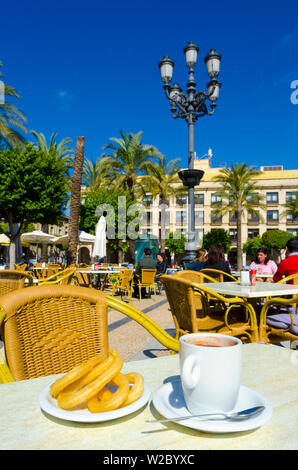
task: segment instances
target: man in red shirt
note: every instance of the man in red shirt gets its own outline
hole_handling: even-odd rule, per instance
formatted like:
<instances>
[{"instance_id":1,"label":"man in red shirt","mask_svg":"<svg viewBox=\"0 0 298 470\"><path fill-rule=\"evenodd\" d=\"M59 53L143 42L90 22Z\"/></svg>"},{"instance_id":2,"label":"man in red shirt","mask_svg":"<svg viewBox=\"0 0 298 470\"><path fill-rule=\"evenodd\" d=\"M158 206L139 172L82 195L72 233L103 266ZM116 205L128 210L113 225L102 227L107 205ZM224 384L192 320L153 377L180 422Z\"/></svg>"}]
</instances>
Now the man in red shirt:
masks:
<instances>
[{"instance_id":1,"label":"man in red shirt","mask_svg":"<svg viewBox=\"0 0 298 470\"><path fill-rule=\"evenodd\" d=\"M281 261L278 266L278 270L276 272L273 277L273 282L277 282L283 278L293 274L298 273L298 238L291 238L286 245L286 258ZM290 280L289 283L293 283Z\"/></svg>"}]
</instances>

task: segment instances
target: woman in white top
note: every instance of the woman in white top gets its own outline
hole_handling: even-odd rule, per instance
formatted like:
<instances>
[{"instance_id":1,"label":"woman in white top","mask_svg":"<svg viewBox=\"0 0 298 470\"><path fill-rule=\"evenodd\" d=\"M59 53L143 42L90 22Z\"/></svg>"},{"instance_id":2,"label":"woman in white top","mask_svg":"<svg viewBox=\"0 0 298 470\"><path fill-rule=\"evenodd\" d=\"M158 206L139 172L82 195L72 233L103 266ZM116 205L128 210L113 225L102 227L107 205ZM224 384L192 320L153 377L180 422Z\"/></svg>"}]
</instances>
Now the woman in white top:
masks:
<instances>
[{"instance_id":1,"label":"woman in white top","mask_svg":"<svg viewBox=\"0 0 298 470\"><path fill-rule=\"evenodd\" d=\"M273 275L277 271L277 267L276 263L272 260L270 258L268 253L266 249L262 248L261 248L257 251L255 260L251 263L250 268L251 269L255 269L257 272L257 274L271 274Z\"/></svg>"}]
</instances>

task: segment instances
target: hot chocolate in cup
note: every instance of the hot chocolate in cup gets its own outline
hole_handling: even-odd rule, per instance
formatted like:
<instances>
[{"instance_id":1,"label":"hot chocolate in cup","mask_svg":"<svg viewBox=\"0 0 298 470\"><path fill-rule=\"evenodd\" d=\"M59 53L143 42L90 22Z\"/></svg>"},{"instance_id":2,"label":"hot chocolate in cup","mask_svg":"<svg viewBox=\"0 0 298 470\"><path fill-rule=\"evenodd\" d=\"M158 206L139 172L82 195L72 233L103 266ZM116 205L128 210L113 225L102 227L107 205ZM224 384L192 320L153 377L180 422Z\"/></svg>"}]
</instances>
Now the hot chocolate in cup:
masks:
<instances>
[{"instance_id":1,"label":"hot chocolate in cup","mask_svg":"<svg viewBox=\"0 0 298 470\"><path fill-rule=\"evenodd\" d=\"M240 339L227 335L212 333L193 333L182 336L179 341L180 371L181 381L186 405L191 414L196 414L208 411L231 411L234 407L237 400L240 387L242 355L242 343Z\"/></svg>"}]
</instances>

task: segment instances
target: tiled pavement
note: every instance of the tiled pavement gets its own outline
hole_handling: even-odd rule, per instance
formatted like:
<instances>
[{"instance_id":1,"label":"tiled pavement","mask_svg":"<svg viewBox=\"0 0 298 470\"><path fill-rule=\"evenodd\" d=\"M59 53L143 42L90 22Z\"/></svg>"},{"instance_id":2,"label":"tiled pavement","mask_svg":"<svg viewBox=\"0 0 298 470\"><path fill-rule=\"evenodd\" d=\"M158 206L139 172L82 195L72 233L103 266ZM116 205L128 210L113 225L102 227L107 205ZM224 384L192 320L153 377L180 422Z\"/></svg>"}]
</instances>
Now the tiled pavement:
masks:
<instances>
[{"instance_id":1,"label":"tiled pavement","mask_svg":"<svg viewBox=\"0 0 298 470\"><path fill-rule=\"evenodd\" d=\"M109 341L109 347L117 350L124 361L147 359L164 355L171 354L171 351L166 348L160 343L145 329L135 321L119 312L113 310L109 310L108 317ZM132 305L147 315L171 335L175 336L175 330L167 299L163 291L161 294L140 300L132 298Z\"/></svg>"}]
</instances>

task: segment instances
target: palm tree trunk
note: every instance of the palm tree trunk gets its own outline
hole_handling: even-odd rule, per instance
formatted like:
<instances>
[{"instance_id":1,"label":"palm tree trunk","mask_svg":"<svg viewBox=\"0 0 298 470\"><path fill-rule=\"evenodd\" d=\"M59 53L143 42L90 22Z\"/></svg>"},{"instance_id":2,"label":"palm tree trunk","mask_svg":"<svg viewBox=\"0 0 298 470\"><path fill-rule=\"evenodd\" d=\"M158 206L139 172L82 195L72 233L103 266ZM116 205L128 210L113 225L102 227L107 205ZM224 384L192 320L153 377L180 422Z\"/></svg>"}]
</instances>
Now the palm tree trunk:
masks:
<instances>
[{"instance_id":1,"label":"palm tree trunk","mask_svg":"<svg viewBox=\"0 0 298 470\"><path fill-rule=\"evenodd\" d=\"M49 244L45 243L43 244L42 245L42 251L41 249L42 254L41 259L42 257L42 262L48 262L48 245ZM48 233L49 227L49 225L47 224L43 224L42 226L42 230L44 233Z\"/></svg>"},{"instance_id":2,"label":"palm tree trunk","mask_svg":"<svg viewBox=\"0 0 298 470\"><path fill-rule=\"evenodd\" d=\"M242 261L242 228L241 219L242 215L241 200L240 193L237 192L237 213L236 211L237 217L237 270L241 270L243 266Z\"/></svg>"},{"instance_id":3,"label":"palm tree trunk","mask_svg":"<svg viewBox=\"0 0 298 470\"><path fill-rule=\"evenodd\" d=\"M67 265L74 264L76 263L76 261L78 242L79 218L81 197L81 185L83 169L84 155L84 149L85 137L78 137L77 140L75 158L72 181L71 197L70 210L69 233L69 244L67 254Z\"/></svg>"},{"instance_id":4,"label":"palm tree trunk","mask_svg":"<svg viewBox=\"0 0 298 470\"><path fill-rule=\"evenodd\" d=\"M161 234L160 245L160 249L161 253L164 253L165 251L165 229L166 223L165 219L166 215L166 206L165 201L166 200L162 199L161 210Z\"/></svg>"}]
</instances>

